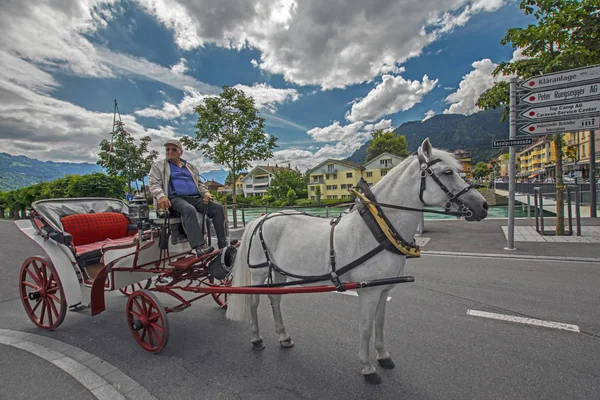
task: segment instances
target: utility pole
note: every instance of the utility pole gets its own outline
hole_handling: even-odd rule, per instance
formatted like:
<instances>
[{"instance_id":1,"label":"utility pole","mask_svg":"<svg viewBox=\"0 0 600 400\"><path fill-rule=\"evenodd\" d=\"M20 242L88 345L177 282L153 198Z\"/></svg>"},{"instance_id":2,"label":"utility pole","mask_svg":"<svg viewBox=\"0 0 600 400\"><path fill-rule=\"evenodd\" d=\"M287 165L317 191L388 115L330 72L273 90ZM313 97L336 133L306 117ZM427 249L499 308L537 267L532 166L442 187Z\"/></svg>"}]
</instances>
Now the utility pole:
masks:
<instances>
[{"instance_id":1,"label":"utility pole","mask_svg":"<svg viewBox=\"0 0 600 400\"><path fill-rule=\"evenodd\" d=\"M516 146L509 146L509 193L508 216L507 246L503 249L508 250L516 250L514 246L515 209L515 190L516 170L515 166L516 158ZM510 109L509 134L509 139L515 139L517 132L517 106L517 78L511 78L510 83L510 101L509 105Z\"/></svg>"},{"instance_id":2,"label":"utility pole","mask_svg":"<svg viewBox=\"0 0 600 400\"><path fill-rule=\"evenodd\" d=\"M590 217L595 218L597 217L597 199L596 164L596 153L595 134L595 130L592 129L590 132L590 189L591 193L590 206Z\"/></svg>"}]
</instances>

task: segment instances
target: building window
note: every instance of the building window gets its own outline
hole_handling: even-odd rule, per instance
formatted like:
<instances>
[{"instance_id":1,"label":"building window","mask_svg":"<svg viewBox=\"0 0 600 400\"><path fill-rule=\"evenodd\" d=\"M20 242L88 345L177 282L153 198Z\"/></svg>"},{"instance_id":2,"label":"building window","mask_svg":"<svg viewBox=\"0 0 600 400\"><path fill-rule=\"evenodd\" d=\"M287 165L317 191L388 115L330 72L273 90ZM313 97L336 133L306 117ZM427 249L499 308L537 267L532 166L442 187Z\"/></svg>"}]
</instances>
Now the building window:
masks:
<instances>
[{"instance_id":1,"label":"building window","mask_svg":"<svg viewBox=\"0 0 600 400\"><path fill-rule=\"evenodd\" d=\"M352 176L352 172L348 172L350 173L346 173L346 177L348 178L352 178L353 174Z\"/></svg>"},{"instance_id":2,"label":"building window","mask_svg":"<svg viewBox=\"0 0 600 400\"><path fill-rule=\"evenodd\" d=\"M248 184L247 183L246 188L252 188L253 185L252 184Z\"/></svg>"},{"instance_id":3,"label":"building window","mask_svg":"<svg viewBox=\"0 0 600 400\"><path fill-rule=\"evenodd\" d=\"M311 196L311 200L316 200L316 196Z\"/></svg>"},{"instance_id":4,"label":"building window","mask_svg":"<svg viewBox=\"0 0 600 400\"><path fill-rule=\"evenodd\" d=\"M373 172L372 174L372 172L367 172L366 175L366 177L372 177Z\"/></svg>"},{"instance_id":5,"label":"building window","mask_svg":"<svg viewBox=\"0 0 600 400\"><path fill-rule=\"evenodd\" d=\"M327 173L325 179L328 180L330 180L330 175L328 174Z\"/></svg>"},{"instance_id":6,"label":"building window","mask_svg":"<svg viewBox=\"0 0 600 400\"><path fill-rule=\"evenodd\" d=\"M470 172L471 171L471 167L468 167L467 170L468 171Z\"/></svg>"},{"instance_id":7,"label":"building window","mask_svg":"<svg viewBox=\"0 0 600 400\"><path fill-rule=\"evenodd\" d=\"M586 144L582 145L582 157L586 157L586 152L585 145Z\"/></svg>"},{"instance_id":8,"label":"building window","mask_svg":"<svg viewBox=\"0 0 600 400\"><path fill-rule=\"evenodd\" d=\"M381 176L385 176L387 173L387 171L385 170L381 170L380 172Z\"/></svg>"},{"instance_id":9,"label":"building window","mask_svg":"<svg viewBox=\"0 0 600 400\"><path fill-rule=\"evenodd\" d=\"M337 179L337 174L333 174L333 178L334 180Z\"/></svg>"},{"instance_id":10,"label":"building window","mask_svg":"<svg viewBox=\"0 0 600 400\"><path fill-rule=\"evenodd\" d=\"M348 184L347 187L347 189L352 189L353 185L354 184Z\"/></svg>"},{"instance_id":11,"label":"building window","mask_svg":"<svg viewBox=\"0 0 600 400\"><path fill-rule=\"evenodd\" d=\"M338 199L338 195L333 195L333 197L332 195L333 199Z\"/></svg>"},{"instance_id":12,"label":"building window","mask_svg":"<svg viewBox=\"0 0 600 400\"><path fill-rule=\"evenodd\" d=\"M326 188L328 190L332 190L332 186L331 185L327 185Z\"/></svg>"},{"instance_id":13,"label":"building window","mask_svg":"<svg viewBox=\"0 0 600 400\"><path fill-rule=\"evenodd\" d=\"M313 191L315 191L315 186L310 186L310 190Z\"/></svg>"},{"instance_id":14,"label":"building window","mask_svg":"<svg viewBox=\"0 0 600 400\"><path fill-rule=\"evenodd\" d=\"M335 166L334 164L330 164L328 165L327 166L327 172L334 172L335 170Z\"/></svg>"},{"instance_id":15,"label":"building window","mask_svg":"<svg viewBox=\"0 0 600 400\"><path fill-rule=\"evenodd\" d=\"M346 184L341 184L341 189L346 189Z\"/></svg>"},{"instance_id":16,"label":"building window","mask_svg":"<svg viewBox=\"0 0 600 400\"><path fill-rule=\"evenodd\" d=\"M332 185L332 190L337 190L338 189L338 185Z\"/></svg>"}]
</instances>

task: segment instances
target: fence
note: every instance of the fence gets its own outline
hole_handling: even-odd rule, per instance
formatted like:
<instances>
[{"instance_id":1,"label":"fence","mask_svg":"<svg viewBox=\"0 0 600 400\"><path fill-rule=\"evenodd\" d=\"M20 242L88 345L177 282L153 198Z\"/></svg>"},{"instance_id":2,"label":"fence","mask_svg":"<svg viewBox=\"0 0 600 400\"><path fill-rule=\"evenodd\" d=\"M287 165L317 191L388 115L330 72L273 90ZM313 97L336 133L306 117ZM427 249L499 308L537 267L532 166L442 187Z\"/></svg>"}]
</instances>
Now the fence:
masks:
<instances>
[{"instance_id":1,"label":"fence","mask_svg":"<svg viewBox=\"0 0 600 400\"><path fill-rule=\"evenodd\" d=\"M556 195L556 191L548 189L556 187L554 183L515 183L515 189L516 193L527 194L535 194L535 187L540 187L543 191L545 197L555 200ZM590 183L581 183L579 184L566 184L570 187L577 187L579 192L579 202L582 204L591 204L591 198ZM508 182L496 183L494 188L500 190L508 191ZM596 185L597 194L596 199L600 198L600 185Z\"/></svg>"}]
</instances>

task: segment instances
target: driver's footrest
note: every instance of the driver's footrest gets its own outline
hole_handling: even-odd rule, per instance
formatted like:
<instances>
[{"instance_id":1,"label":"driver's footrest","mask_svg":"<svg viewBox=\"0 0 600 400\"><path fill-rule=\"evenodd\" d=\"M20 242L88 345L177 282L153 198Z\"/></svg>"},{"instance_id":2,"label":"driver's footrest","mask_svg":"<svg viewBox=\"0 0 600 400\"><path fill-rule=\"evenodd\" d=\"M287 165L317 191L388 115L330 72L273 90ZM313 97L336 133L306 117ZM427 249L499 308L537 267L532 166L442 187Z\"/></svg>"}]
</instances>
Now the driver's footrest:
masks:
<instances>
[{"instance_id":1,"label":"driver's footrest","mask_svg":"<svg viewBox=\"0 0 600 400\"><path fill-rule=\"evenodd\" d=\"M195 264L200 262L207 257L214 253L214 251L197 258L196 254L191 254L187 256L179 258L173 261L169 262L169 265L173 267L178 270L181 270L189 268Z\"/></svg>"}]
</instances>

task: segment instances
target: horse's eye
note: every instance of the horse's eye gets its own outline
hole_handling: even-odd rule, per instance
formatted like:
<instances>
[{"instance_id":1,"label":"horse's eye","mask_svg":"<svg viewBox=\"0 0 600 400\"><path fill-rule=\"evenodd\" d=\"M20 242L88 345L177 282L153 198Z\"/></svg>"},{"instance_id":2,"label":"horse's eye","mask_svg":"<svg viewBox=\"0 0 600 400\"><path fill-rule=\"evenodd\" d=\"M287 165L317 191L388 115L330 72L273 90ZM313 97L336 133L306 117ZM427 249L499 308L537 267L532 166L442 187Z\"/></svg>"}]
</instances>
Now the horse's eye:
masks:
<instances>
[{"instance_id":1,"label":"horse's eye","mask_svg":"<svg viewBox=\"0 0 600 400\"><path fill-rule=\"evenodd\" d=\"M444 171L444 174L449 175L450 175L454 172L453 171L452 169L448 169Z\"/></svg>"}]
</instances>

